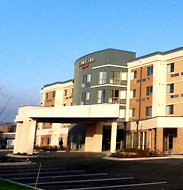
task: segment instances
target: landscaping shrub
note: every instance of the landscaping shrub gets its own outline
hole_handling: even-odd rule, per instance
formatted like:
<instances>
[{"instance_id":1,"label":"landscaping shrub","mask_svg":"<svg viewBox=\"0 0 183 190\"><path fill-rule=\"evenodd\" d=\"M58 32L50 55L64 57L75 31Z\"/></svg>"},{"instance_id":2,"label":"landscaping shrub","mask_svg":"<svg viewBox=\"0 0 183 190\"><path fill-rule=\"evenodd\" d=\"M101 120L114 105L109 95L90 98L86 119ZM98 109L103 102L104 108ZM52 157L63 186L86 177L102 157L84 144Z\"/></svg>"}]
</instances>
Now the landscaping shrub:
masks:
<instances>
[{"instance_id":1,"label":"landscaping shrub","mask_svg":"<svg viewBox=\"0 0 183 190\"><path fill-rule=\"evenodd\" d=\"M113 153L112 152L111 157L124 158L134 158L145 157L149 157L158 156L158 154L154 151L149 150L151 149L146 149L142 150L142 149L129 148L127 149L122 149L116 152L117 153Z\"/></svg>"}]
</instances>

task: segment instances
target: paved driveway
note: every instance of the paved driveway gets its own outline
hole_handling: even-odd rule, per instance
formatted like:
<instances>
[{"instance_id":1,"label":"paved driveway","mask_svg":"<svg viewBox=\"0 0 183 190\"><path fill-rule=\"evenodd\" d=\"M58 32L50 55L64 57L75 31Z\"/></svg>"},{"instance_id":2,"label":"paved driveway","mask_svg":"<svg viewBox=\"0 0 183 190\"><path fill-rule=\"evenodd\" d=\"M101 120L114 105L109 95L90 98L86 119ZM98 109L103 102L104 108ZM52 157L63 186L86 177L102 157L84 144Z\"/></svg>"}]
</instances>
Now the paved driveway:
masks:
<instances>
[{"instance_id":1,"label":"paved driveway","mask_svg":"<svg viewBox=\"0 0 183 190\"><path fill-rule=\"evenodd\" d=\"M83 190L96 189L126 189L133 190L137 189L162 190L174 190L183 189L183 160L177 159L140 161L119 161L103 160L104 154L72 152L49 153L43 152L40 157L30 159L37 164L25 166L0 166L0 177L8 179L33 186L35 186L37 181L37 187L50 190L67 189ZM39 180L37 179L39 168L40 168Z\"/></svg>"}]
</instances>

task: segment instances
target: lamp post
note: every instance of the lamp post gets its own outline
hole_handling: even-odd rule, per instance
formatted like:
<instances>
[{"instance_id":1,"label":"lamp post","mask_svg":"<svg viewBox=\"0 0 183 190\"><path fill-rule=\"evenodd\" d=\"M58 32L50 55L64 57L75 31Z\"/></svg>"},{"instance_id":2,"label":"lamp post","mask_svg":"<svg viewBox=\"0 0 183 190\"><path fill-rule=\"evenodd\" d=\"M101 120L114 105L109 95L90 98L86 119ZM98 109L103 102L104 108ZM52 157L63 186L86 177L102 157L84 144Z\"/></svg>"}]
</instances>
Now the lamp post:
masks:
<instances>
[{"instance_id":1,"label":"lamp post","mask_svg":"<svg viewBox=\"0 0 183 190\"><path fill-rule=\"evenodd\" d=\"M125 120L124 125L124 149L126 149L126 130L127 122Z\"/></svg>"},{"instance_id":2,"label":"lamp post","mask_svg":"<svg viewBox=\"0 0 183 190\"><path fill-rule=\"evenodd\" d=\"M137 127L137 149L139 146L139 121L140 120L136 121Z\"/></svg>"}]
</instances>

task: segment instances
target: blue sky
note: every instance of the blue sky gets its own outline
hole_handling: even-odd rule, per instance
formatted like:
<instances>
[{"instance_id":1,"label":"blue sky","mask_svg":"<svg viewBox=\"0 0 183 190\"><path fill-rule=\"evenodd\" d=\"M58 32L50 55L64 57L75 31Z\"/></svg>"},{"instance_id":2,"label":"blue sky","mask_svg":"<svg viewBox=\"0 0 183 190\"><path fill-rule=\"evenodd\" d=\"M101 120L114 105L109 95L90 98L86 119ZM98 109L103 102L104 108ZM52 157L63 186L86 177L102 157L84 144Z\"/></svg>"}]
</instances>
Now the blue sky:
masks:
<instances>
[{"instance_id":1,"label":"blue sky","mask_svg":"<svg viewBox=\"0 0 183 190\"><path fill-rule=\"evenodd\" d=\"M1 0L0 3L0 96L0 113L10 97L12 97L6 109L0 116L0 121L13 121L20 105L39 105L40 97L40 89L46 84L58 81L64 81L73 78L73 63L80 57L88 53L111 47L112 48L136 52L137 57L157 51L165 51L180 47L183 43L183 16L182 12L183 8L183 0L90 0Z\"/></svg>"}]
</instances>

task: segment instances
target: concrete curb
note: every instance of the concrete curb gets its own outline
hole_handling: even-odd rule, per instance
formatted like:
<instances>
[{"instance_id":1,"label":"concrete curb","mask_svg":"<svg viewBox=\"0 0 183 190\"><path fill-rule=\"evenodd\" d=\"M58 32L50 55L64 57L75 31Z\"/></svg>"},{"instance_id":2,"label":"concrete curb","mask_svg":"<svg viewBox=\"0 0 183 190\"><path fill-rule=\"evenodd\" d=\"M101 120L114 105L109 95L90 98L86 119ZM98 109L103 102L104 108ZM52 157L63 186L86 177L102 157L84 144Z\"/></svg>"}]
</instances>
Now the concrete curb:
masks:
<instances>
[{"instance_id":1,"label":"concrete curb","mask_svg":"<svg viewBox=\"0 0 183 190\"><path fill-rule=\"evenodd\" d=\"M146 160L153 160L168 159L183 159L183 155L167 155L169 156L155 157L149 157L135 158L119 158L111 157L107 156L101 159L107 160L120 161L139 161L143 160L141 161Z\"/></svg>"},{"instance_id":2,"label":"concrete curb","mask_svg":"<svg viewBox=\"0 0 183 190\"><path fill-rule=\"evenodd\" d=\"M32 158L40 156L40 154L32 155L19 155L11 154L7 154L7 156L17 158Z\"/></svg>"}]
</instances>

